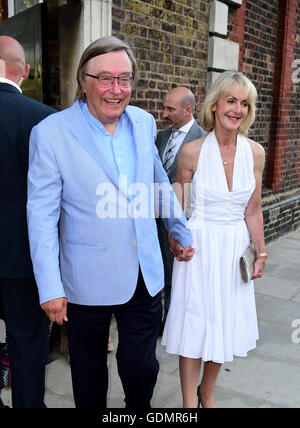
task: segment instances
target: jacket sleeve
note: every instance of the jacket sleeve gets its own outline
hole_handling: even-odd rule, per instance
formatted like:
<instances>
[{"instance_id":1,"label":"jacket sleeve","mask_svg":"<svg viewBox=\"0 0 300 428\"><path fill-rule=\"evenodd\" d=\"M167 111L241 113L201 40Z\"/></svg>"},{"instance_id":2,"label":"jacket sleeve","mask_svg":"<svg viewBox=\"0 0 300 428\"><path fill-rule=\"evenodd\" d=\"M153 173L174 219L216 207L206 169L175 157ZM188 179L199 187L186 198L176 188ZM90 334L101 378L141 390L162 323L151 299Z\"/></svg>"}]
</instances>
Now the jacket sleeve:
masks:
<instances>
[{"instance_id":1,"label":"jacket sleeve","mask_svg":"<svg viewBox=\"0 0 300 428\"><path fill-rule=\"evenodd\" d=\"M61 207L62 180L56 160L47 138L45 131L41 132L39 126L33 128L30 138L29 155L28 190L27 215L30 249L34 272L39 292L40 300L40 304L57 298L66 296L61 279L59 264L59 246L58 225Z\"/></svg>"}]
</instances>

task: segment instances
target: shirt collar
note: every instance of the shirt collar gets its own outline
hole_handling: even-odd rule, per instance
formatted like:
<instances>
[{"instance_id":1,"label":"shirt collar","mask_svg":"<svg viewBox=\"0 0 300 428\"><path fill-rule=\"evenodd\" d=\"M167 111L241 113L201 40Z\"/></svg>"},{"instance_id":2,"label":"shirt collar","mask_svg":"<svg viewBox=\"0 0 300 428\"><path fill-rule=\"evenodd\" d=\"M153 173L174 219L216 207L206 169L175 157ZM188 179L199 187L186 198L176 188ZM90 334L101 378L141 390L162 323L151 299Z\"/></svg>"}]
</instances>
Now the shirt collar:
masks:
<instances>
[{"instance_id":1,"label":"shirt collar","mask_svg":"<svg viewBox=\"0 0 300 428\"><path fill-rule=\"evenodd\" d=\"M109 135L106 130L103 124L91 114L89 110L86 102L81 101L80 104L84 114L89 124L96 128L99 132L99 130L103 133ZM124 111L120 117L115 131L114 136L118 136L119 130L122 128L123 124L125 119L126 121L126 111Z\"/></svg>"},{"instance_id":2,"label":"shirt collar","mask_svg":"<svg viewBox=\"0 0 300 428\"><path fill-rule=\"evenodd\" d=\"M21 88L16 84L16 83L9 79L2 77L0 77L0 83L6 83L11 85L18 89L20 92L21 94L22 92Z\"/></svg>"},{"instance_id":3,"label":"shirt collar","mask_svg":"<svg viewBox=\"0 0 300 428\"><path fill-rule=\"evenodd\" d=\"M180 131L187 134L190 130L194 123L195 119L193 117L191 121L190 121L186 124L178 129Z\"/></svg>"}]
</instances>

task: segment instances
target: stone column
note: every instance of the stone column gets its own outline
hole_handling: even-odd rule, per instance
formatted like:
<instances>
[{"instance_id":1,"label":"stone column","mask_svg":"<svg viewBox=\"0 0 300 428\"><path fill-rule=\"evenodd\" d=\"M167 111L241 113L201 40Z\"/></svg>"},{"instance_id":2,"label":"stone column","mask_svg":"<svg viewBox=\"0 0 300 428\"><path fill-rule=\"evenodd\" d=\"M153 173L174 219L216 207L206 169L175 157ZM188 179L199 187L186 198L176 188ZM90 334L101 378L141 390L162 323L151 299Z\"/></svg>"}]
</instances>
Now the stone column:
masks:
<instances>
[{"instance_id":1,"label":"stone column","mask_svg":"<svg viewBox=\"0 0 300 428\"><path fill-rule=\"evenodd\" d=\"M112 0L84 0L78 1L60 0L60 38L60 80L61 102L61 107L65 108L69 106L74 102L77 85L76 78L76 72L80 58L85 48L93 41L101 37L111 35L112 27Z\"/></svg>"},{"instance_id":2,"label":"stone column","mask_svg":"<svg viewBox=\"0 0 300 428\"><path fill-rule=\"evenodd\" d=\"M233 41L227 39L228 12L230 6L240 7L242 3L242 0L231 0L225 1L212 0L210 4L210 14L209 31L210 35L208 45L208 64L207 85L207 89L209 89L214 80L217 78L220 73L226 70L234 70L238 71L239 67L239 44Z\"/></svg>"}]
</instances>

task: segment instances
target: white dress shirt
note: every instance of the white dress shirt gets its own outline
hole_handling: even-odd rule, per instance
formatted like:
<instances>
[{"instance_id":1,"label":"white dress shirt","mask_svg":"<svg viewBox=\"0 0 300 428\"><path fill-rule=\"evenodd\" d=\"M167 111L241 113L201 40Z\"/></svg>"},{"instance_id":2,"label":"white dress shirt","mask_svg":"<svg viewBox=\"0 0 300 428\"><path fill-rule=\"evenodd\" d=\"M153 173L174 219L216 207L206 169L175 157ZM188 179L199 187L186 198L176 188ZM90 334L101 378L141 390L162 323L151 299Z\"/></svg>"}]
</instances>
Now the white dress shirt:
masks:
<instances>
[{"instance_id":1,"label":"white dress shirt","mask_svg":"<svg viewBox=\"0 0 300 428\"><path fill-rule=\"evenodd\" d=\"M193 118L192 120L177 130L181 131L180 132L180 134L176 137L175 142L176 140L176 147L173 152L175 157L179 149L187 134L190 130L194 123L195 119ZM162 160L165 161L165 156L168 149L168 146L169 140L168 143L167 143L164 151Z\"/></svg>"}]
</instances>

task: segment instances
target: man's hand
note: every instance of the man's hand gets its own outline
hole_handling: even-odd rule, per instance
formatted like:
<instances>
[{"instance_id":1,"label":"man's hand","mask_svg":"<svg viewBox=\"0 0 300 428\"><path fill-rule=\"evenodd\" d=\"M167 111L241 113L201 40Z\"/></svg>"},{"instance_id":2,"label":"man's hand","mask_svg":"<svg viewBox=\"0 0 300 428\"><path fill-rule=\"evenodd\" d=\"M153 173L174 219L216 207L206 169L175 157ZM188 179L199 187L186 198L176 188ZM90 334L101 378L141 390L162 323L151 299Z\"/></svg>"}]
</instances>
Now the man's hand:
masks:
<instances>
[{"instance_id":1,"label":"man's hand","mask_svg":"<svg viewBox=\"0 0 300 428\"><path fill-rule=\"evenodd\" d=\"M65 298L58 298L53 300L46 302L41 305L41 307L49 318L51 322L55 322L59 325L62 325L64 321L66 322L68 321L67 316L67 299Z\"/></svg>"},{"instance_id":2,"label":"man's hand","mask_svg":"<svg viewBox=\"0 0 300 428\"><path fill-rule=\"evenodd\" d=\"M179 262L180 261L190 261L192 258L195 251L191 246L189 246L185 248L183 248L179 242L174 239L170 234L169 236L170 250Z\"/></svg>"}]
</instances>

